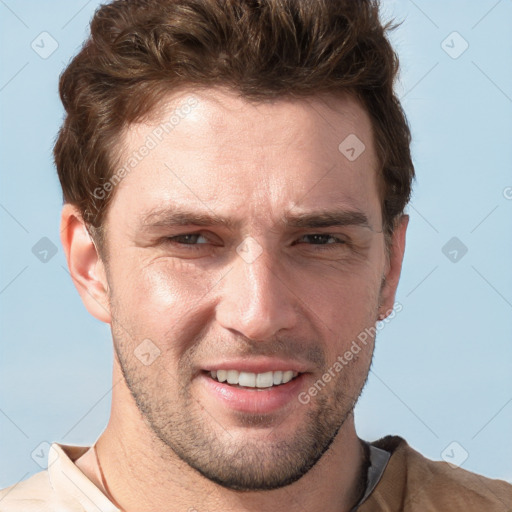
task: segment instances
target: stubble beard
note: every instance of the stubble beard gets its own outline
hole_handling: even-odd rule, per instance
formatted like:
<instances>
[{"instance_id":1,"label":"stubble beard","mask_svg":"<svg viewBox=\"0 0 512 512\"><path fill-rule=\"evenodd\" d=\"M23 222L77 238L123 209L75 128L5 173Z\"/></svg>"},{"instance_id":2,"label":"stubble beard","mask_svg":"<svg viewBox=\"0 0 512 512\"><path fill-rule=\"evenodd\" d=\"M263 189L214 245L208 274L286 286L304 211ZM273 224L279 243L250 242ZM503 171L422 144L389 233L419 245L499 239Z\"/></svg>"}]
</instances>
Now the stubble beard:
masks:
<instances>
[{"instance_id":1,"label":"stubble beard","mask_svg":"<svg viewBox=\"0 0 512 512\"><path fill-rule=\"evenodd\" d=\"M191 396L189 386L181 386L178 393L168 393L180 382L187 382L186 377L179 376L172 378L166 369L160 367L159 371L141 373L141 364L132 355L133 350L119 339L113 340L120 367L126 383L144 420L162 445L162 458L176 456L209 480L226 488L239 491L257 491L277 489L288 485L300 479L317 463L332 444L345 422L352 414L356 403L366 383L373 354L369 354L357 364L358 357L354 358L354 368L347 367L337 375L331 388L325 387L314 397L301 425L293 434L275 440L275 433L280 426L272 416L240 414L240 426L267 429L269 435L257 441L245 435L234 436L207 413L200 402ZM184 370L183 375L191 375ZM353 390L352 396L346 395ZM286 422L286 417L280 421Z\"/></svg>"}]
</instances>

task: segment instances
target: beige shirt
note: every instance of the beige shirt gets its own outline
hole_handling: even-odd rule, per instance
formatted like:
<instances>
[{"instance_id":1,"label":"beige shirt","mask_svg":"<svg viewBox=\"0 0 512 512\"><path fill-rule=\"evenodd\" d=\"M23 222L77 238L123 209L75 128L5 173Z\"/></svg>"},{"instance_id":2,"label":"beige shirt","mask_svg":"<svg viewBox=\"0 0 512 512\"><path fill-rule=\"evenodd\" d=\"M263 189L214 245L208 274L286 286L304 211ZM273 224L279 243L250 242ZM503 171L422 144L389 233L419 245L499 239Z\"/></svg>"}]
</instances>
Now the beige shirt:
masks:
<instances>
[{"instance_id":1,"label":"beige shirt","mask_svg":"<svg viewBox=\"0 0 512 512\"><path fill-rule=\"evenodd\" d=\"M0 491L0 512L51 512L119 512L119 510L82 472L73 462L87 451L90 447L70 446L53 443L49 449L48 460L48 469L34 475L26 480Z\"/></svg>"},{"instance_id":2,"label":"beige shirt","mask_svg":"<svg viewBox=\"0 0 512 512\"><path fill-rule=\"evenodd\" d=\"M412 449L401 437L389 436L371 444L392 454L379 482L363 504L358 507L358 512L415 512L419 511L474 512L512 512L512 485L500 480L492 480L459 468L454 468L447 463L431 461ZM0 512L119 512L118 508L73 464L89 447L68 446L54 443L49 450L48 468L24 481L0 491Z\"/></svg>"}]
</instances>

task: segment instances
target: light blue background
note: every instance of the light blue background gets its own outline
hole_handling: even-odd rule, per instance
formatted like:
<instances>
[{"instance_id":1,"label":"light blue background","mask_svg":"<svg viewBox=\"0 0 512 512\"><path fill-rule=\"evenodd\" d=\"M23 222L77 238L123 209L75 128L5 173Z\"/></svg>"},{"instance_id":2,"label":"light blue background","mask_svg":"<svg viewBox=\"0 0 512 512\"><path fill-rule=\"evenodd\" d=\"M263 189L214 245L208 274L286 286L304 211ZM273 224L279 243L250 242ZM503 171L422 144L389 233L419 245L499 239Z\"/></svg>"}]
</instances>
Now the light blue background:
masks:
<instances>
[{"instance_id":1,"label":"light blue background","mask_svg":"<svg viewBox=\"0 0 512 512\"><path fill-rule=\"evenodd\" d=\"M413 152L418 178L409 212L411 217L403 274L397 297L404 309L379 335L372 373L356 414L359 435L371 441L387 434L399 434L425 455L437 460L448 445L456 440L455 456L469 455L462 467L496 478L512 479L512 201L505 197L512 181L512 2L507 0L456 1L398 0L382 2L384 16L405 20L391 37L401 58L402 72L398 88L414 134ZM10 485L41 469L30 454L43 443L91 444L99 436L109 417L112 355L108 328L88 315L69 277L59 239L60 190L50 154L63 113L57 94L58 75L87 35L87 26L98 1L74 2L67 0L4 0L0 2L1 41L0 96L1 119L0 138L1 175L0 202L1 244L0 287L1 326L0 435L0 487ZM42 59L30 45L42 31L50 33L60 46L48 59ZM470 46L457 60L450 57L440 43L456 30ZM454 264L440 250L455 235L469 248L467 254ZM30 250L44 236L60 248L46 264L39 261ZM446 43L454 53L462 48L463 41L452 35Z\"/></svg>"}]
</instances>

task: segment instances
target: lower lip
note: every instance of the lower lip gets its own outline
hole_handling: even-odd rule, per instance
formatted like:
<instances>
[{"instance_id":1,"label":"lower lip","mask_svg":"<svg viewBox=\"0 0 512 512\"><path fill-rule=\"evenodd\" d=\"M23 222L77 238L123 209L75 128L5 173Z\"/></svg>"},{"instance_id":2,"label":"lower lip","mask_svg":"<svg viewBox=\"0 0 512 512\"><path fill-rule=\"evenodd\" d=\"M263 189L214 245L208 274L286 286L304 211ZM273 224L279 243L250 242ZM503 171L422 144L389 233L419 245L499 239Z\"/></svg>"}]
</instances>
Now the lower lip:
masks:
<instances>
[{"instance_id":1,"label":"lower lip","mask_svg":"<svg viewBox=\"0 0 512 512\"><path fill-rule=\"evenodd\" d=\"M232 386L226 383L221 383L215 380L205 373L203 373L198 377L206 388L208 394L226 405L232 409L240 412L257 414L270 413L278 410L293 402L298 402L298 396L304 384L305 374L301 374L288 383L266 389L264 388L245 388Z\"/></svg>"}]
</instances>

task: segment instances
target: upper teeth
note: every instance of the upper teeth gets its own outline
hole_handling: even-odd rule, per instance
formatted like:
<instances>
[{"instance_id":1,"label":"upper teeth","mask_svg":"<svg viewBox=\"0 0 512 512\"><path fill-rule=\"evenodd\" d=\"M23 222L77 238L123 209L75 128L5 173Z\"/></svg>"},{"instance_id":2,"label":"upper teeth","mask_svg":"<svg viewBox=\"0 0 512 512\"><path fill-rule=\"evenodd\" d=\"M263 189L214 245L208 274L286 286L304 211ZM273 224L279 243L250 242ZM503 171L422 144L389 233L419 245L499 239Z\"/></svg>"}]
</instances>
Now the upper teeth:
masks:
<instances>
[{"instance_id":1,"label":"upper teeth","mask_svg":"<svg viewBox=\"0 0 512 512\"><path fill-rule=\"evenodd\" d=\"M247 387L265 388L274 385L284 384L290 381L299 374L298 372L289 370L287 371L270 371L263 373L256 373L233 370L219 370L210 372L211 377L221 382L228 382L229 384Z\"/></svg>"}]
</instances>

